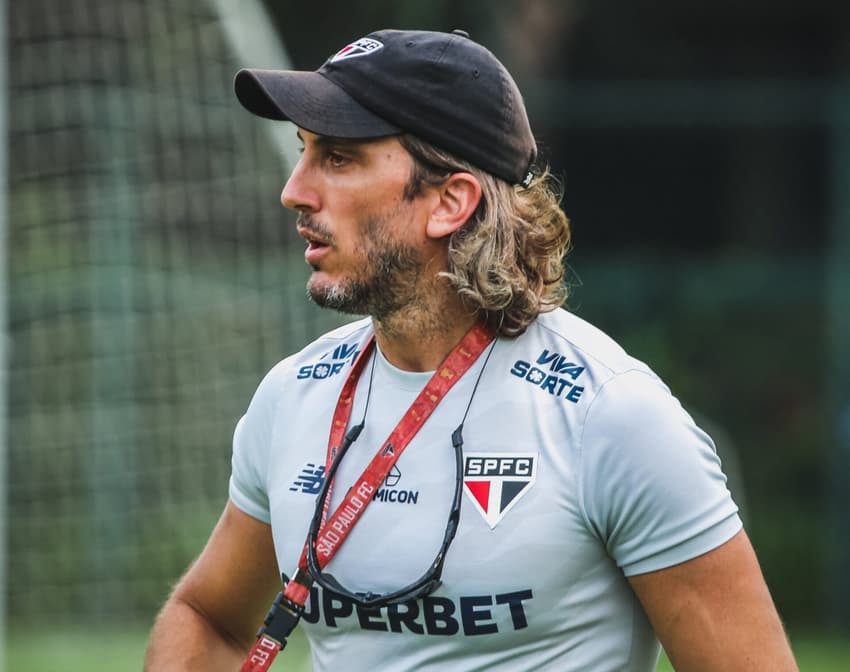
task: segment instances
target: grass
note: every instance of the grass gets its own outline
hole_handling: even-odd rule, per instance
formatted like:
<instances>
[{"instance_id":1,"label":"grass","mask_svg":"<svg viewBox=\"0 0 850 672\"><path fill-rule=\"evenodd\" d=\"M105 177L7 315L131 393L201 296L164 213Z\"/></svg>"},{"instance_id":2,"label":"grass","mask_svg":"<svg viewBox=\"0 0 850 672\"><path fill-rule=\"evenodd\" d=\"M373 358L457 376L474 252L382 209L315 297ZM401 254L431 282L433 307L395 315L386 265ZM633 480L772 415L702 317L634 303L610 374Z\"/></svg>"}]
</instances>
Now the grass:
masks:
<instances>
[{"instance_id":1,"label":"grass","mask_svg":"<svg viewBox=\"0 0 850 672\"><path fill-rule=\"evenodd\" d=\"M113 629L91 630L79 628L64 628L58 631L40 633L33 630L18 630L13 627L7 636L6 666L4 672L92 672L104 670L111 672L141 672L148 632L140 629ZM297 632L271 669L292 672L310 672L309 651L303 636Z\"/></svg>"},{"instance_id":2,"label":"grass","mask_svg":"<svg viewBox=\"0 0 850 672\"><path fill-rule=\"evenodd\" d=\"M792 637L792 645L799 668L803 672L850 672L850 638L843 636L829 637L817 634L796 637ZM657 668L657 672L673 672L673 668L663 652Z\"/></svg>"},{"instance_id":3,"label":"grass","mask_svg":"<svg viewBox=\"0 0 850 672\"><path fill-rule=\"evenodd\" d=\"M7 634L7 652L5 672L91 672L95 670L108 670L112 672L140 672L148 632L141 630L108 630L96 631L67 628L57 632L40 633L32 630L13 630ZM850 668L850 638L844 637L807 636L796 639L792 643L802 672L847 672ZM310 672L309 653L303 637L297 632L271 669L295 672ZM658 667L658 672L669 672L674 670L663 655Z\"/></svg>"}]
</instances>

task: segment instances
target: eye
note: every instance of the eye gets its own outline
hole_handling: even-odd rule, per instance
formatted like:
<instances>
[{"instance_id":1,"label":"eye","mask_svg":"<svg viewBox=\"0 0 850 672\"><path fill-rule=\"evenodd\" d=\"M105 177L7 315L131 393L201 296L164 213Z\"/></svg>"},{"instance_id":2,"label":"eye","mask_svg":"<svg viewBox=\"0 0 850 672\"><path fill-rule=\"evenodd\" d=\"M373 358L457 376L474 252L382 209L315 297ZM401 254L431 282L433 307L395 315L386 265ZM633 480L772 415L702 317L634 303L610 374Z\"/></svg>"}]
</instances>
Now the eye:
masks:
<instances>
[{"instance_id":1,"label":"eye","mask_svg":"<svg viewBox=\"0 0 850 672\"><path fill-rule=\"evenodd\" d=\"M327 153L326 159L328 163L331 167L338 168L342 167L346 165L350 162L350 158L343 154L337 151L332 150Z\"/></svg>"}]
</instances>

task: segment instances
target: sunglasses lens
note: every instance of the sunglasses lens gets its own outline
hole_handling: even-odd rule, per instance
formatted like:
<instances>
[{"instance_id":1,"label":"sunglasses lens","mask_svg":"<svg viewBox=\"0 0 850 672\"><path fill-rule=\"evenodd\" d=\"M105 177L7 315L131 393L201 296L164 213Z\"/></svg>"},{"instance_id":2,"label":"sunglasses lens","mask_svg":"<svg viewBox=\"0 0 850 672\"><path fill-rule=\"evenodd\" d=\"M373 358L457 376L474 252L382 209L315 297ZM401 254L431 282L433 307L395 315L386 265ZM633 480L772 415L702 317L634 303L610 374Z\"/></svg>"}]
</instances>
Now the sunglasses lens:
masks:
<instances>
[{"instance_id":1,"label":"sunglasses lens","mask_svg":"<svg viewBox=\"0 0 850 672\"><path fill-rule=\"evenodd\" d=\"M378 608L391 604L398 604L424 597L434 592L442 583L441 578L443 563L448 549L454 538L459 521L462 485L461 461L463 442L459 428L454 432L452 444L456 454L457 465L454 497L446 528L442 545L438 554L426 573L418 580L403 589L382 595L369 592L354 592L345 588L330 574L322 572L316 555L315 544L315 538L321 518L320 514L327 492L325 487L317 499L316 512L308 534L307 555L307 564L313 580L324 588L348 599L363 608L371 609ZM338 461L332 465L332 473L338 465Z\"/></svg>"}]
</instances>

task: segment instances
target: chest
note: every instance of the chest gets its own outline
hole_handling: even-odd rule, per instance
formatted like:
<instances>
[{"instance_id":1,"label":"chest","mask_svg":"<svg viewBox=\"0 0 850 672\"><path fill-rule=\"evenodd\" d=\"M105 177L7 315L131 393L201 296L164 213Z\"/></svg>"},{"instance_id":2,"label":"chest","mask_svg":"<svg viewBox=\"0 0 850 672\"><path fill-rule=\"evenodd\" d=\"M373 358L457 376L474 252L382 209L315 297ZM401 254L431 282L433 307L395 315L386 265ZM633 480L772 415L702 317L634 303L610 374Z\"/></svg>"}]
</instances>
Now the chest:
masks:
<instances>
[{"instance_id":1,"label":"chest","mask_svg":"<svg viewBox=\"0 0 850 672\"><path fill-rule=\"evenodd\" d=\"M351 591L391 592L420 578L440 550L456 487L461 489L461 514L456 538L448 550L440 589L417 604L391 606L373 614L361 614L356 606L315 587L305 620L315 619L317 627L422 630L457 627L468 634L524 629L532 612L541 623L551 611L542 598L548 591L563 595L575 578L588 576L608 561L595 537L587 529L580 510L574 452L576 424L571 420L575 404L510 372L509 366L495 361L469 403L475 380L461 381L445 397L405 449L348 536L325 569ZM325 472L329 423L336 401L336 391L313 384L299 395L298 413L283 414L276 422L268 486L275 545L281 570L291 574L299 558ZM358 388L351 416L353 424L365 416L365 428L344 458L334 481L330 510L336 507L403 416L421 386L376 376L367 408L365 387ZM463 444L460 474L451 438L470 406L462 428ZM451 620L440 620L438 614L454 614Z\"/></svg>"}]
</instances>

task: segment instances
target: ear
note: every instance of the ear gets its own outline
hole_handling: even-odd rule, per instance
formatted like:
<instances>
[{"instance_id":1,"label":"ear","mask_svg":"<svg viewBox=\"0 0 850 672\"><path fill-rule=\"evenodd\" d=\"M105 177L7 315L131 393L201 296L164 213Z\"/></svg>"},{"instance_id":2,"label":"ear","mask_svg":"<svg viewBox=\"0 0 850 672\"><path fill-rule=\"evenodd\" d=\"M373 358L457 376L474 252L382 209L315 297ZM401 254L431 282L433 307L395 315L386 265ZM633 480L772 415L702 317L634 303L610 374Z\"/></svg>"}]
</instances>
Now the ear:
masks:
<instances>
[{"instance_id":1,"label":"ear","mask_svg":"<svg viewBox=\"0 0 850 672\"><path fill-rule=\"evenodd\" d=\"M470 173L461 172L451 174L443 183L436 188L439 201L431 212L426 231L427 236L434 239L446 237L464 225L472 215L480 202L482 195L482 189L477 179Z\"/></svg>"}]
</instances>

